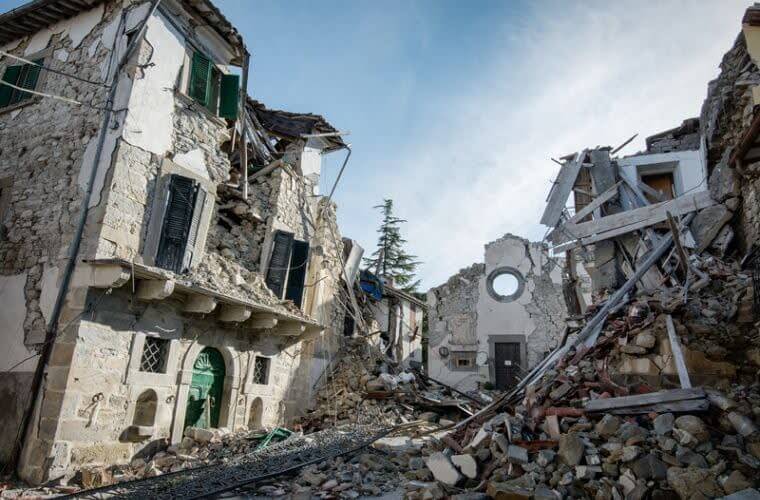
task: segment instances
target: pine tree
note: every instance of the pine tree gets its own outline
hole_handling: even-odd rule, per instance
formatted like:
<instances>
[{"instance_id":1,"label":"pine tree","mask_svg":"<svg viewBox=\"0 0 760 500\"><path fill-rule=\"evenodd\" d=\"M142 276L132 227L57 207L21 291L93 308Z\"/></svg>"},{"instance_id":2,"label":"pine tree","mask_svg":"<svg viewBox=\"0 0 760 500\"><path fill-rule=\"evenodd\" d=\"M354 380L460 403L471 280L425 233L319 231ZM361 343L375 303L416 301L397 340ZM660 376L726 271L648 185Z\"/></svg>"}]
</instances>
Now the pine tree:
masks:
<instances>
[{"instance_id":1,"label":"pine tree","mask_svg":"<svg viewBox=\"0 0 760 500\"><path fill-rule=\"evenodd\" d=\"M417 257L406 252L404 246L407 241L401 236L400 229L401 224L408 222L393 215L393 199L384 199L383 204L372 207L380 210L383 217L382 222L377 231L379 235L376 251L369 257L364 257L364 262L368 269L385 278L392 278L396 286L408 292L414 292L420 283L416 278L416 270L419 264Z\"/></svg>"}]
</instances>

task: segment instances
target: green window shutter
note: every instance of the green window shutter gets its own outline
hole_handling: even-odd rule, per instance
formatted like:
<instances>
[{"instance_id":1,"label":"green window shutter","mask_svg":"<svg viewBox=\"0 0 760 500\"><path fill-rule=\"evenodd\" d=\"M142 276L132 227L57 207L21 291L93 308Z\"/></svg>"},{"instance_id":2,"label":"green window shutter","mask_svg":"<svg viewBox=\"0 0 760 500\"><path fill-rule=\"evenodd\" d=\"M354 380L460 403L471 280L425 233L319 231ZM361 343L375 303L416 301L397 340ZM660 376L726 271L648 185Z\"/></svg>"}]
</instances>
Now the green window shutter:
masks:
<instances>
[{"instance_id":1,"label":"green window shutter","mask_svg":"<svg viewBox=\"0 0 760 500\"><path fill-rule=\"evenodd\" d=\"M2 78L3 81L15 85L17 84L19 75L21 71L22 66L18 65L19 66L8 66L5 71ZM5 85L0 85L0 107L9 106L14 89L12 87Z\"/></svg>"},{"instance_id":2,"label":"green window shutter","mask_svg":"<svg viewBox=\"0 0 760 500\"><path fill-rule=\"evenodd\" d=\"M219 116L233 120L237 118L239 99L239 75L222 75L221 82L221 86L219 112Z\"/></svg>"},{"instance_id":3,"label":"green window shutter","mask_svg":"<svg viewBox=\"0 0 760 500\"><path fill-rule=\"evenodd\" d=\"M306 275L309 258L309 246L308 242L295 240L293 246L285 298L287 300L292 300L297 307L301 308Z\"/></svg>"},{"instance_id":4,"label":"green window shutter","mask_svg":"<svg viewBox=\"0 0 760 500\"><path fill-rule=\"evenodd\" d=\"M183 268L188 241L190 234L198 189L195 180L172 173L169 185L169 195L165 211L162 230L156 260L156 266L179 273L183 272Z\"/></svg>"},{"instance_id":5,"label":"green window shutter","mask_svg":"<svg viewBox=\"0 0 760 500\"><path fill-rule=\"evenodd\" d=\"M209 101L212 78L212 65L210 59L199 52L194 52L191 69L190 84L189 92L191 97L206 107Z\"/></svg>"},{"instance_id":6,"label":"green window shutter","mask_svg":"<svg viewBox=\"0 0 760 500\"><path fill-rule=\"evenodd\" d=\"M282 298L285 290L294 239L294 234L278 231L274 235L273 242L273 248L266 279L266 284L270 289L278 298Z\"/></svg>"},{"instance_id":7,"label":"green window shutter","mask_svg":"<svg viewBox=\"0 0 760 500\"><path fill-rule=\"evenodd\" d=\"M26 89L35 90L38 80L41 68L40 66L27 64L23 66L22 76L19 80L18 86ZM24 100L30 98L33 94L21 92L18 98L18 101ZM41 59L34 61L37 64L42 64L43 60Z\"/></svg>"}]
</instances>

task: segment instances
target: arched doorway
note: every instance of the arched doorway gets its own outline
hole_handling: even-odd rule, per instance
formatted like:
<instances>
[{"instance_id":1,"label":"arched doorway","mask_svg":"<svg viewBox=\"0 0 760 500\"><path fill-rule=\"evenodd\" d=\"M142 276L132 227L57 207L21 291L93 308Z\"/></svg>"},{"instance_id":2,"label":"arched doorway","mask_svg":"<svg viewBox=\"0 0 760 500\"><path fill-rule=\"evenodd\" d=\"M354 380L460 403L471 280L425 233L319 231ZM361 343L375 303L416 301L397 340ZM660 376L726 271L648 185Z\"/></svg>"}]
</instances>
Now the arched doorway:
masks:
<instances>
[{"instance_id":1,"label":"arched doorway","mask_svg":"<svg viewBox=\"0 0 760 500\"><path fill-rule=\"evenodd\" d=\"M222 402L225 374L225 364L223 356L216 348L206 347L198 355L193 366L193 375L189 390L184 427L190 426L203 428L218 427Z\"/></svg>"},{"instance_id":2,"label":"arched doorway","mask_svg":"<svg viewBox=\"0 0 760 500\"><path fill-rule=\"evenodd\" d=\"M257 430L262 428L263 407L263 403L261 398L257 397L252 402L250 411L249 415L248 428L252 430Z\"/></svg>"}]
</instances>

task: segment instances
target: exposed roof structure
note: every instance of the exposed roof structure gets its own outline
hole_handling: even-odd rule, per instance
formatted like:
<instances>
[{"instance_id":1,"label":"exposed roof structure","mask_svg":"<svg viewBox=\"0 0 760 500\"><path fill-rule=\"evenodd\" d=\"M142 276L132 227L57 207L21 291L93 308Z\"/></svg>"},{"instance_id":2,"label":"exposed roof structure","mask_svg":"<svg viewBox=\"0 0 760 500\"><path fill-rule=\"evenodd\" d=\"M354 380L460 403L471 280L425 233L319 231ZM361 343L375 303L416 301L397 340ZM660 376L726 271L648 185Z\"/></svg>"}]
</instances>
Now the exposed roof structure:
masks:
<instances>
[{"instance_id":1,"label":"exposed roof structure","mask_svg":"<svg viewBox=\"0 0 760 500\"><path fill-rule=\"evenodd\" d=\"M320 115L308 113L297 113L279 110L269 109L263 104L253 99L249 99L247 105L249 111L255 114L260 124L271 134L290 139L298 139L304 134L334 133L338 132L325 118ZM345 144L340 136L331 136L322 138L329 145L324 151L332 151L343 148Z\"/></svg>"},{"instance_id":2,"label":"exposed roof structure","mask_svg":"<svg viewBox=\"0 0 760 500\"><path fill-rule=\"evenodd\" d=\"M105 0L34 0L0 15L0 45L32 34L42 29L64 19L70 18L103 2Z\"/></svg>"},{"instance_id":3,"label":"exposed roof structure","mask_svg":"<svg viewBox=\"0 0 760 500\"><path fill-rule=\"evenodd\" d=\"M106 0L32 0L32 1L0 15L0 44L4 44L20 38L31 35L46 27L65 19L73 17L104 2ZM185 7L212 28L231 44L244 50L245 47L242 38L233 26L210 0L181 0Z\"/></svg>"}]
</instances>

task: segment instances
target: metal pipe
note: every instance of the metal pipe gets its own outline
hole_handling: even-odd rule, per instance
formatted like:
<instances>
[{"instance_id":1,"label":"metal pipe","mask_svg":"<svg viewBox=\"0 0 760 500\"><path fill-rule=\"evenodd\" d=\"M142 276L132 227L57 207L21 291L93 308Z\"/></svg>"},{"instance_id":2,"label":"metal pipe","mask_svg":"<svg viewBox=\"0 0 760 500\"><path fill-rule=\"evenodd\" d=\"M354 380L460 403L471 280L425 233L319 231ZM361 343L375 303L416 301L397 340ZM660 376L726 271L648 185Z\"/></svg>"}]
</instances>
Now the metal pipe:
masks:
<instances>
[{"instance_id":1,"label":"metal pipe","mask_svg":"<svg viewBox=\"0 0 760 500\"><path fill-rule=\"evenodd\" d=\"M100 128L97 146L80 211L74 238L69 249L69 253L61 283L46 331L45 341L43 345L41 356L36 368L32 382L30 403L24 413L21 424L21 433L16 440L10 462L15 467L18 461L24 439L28 431L35 402L39 395L45 368L49 360L57 333L58 323L65 298L67 294L81 244L86 222L95 179L102 154L109 123L111 119L113 104L118 86L118 78L121 71L134 53L138 44L144 36L147 28L147 22L155 12L161 0L153 0L153 4L141 24L136 36L132 39L115 70L112 76L112 80L107 97L104 116Z\"/></svg>"},{"instance_id":2,"label":"metal pipe","mask_svg":"<svg viewBox=\"0 0 760 500\"><path fill-rule=\"evenodd\" d=\"M347 144L343 147L347 150L347 154L340 169L337 177L327 198L328 202L330 202L337 186L341 178L352 152L350 145L351 144Z\"/></svg>"}]
</instances>

